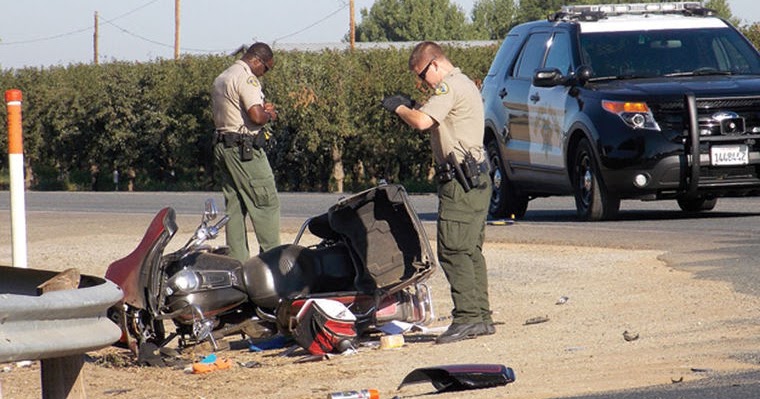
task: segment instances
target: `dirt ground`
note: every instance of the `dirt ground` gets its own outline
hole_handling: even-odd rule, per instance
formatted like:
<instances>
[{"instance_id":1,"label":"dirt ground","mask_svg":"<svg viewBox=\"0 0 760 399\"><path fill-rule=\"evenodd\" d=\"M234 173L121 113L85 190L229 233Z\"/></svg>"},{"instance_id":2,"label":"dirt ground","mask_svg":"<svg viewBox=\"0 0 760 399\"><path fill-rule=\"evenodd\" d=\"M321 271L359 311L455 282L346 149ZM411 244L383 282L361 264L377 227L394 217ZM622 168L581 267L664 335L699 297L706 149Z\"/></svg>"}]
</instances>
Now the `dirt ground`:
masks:
<instances>
[{"instance_id":1,"label":"dirt ground","mask_svg":"<svg viewBox=\"0 0 760 399\"><path fill-rule=\"evenodd\" d=\"M491 301L497 323L497 334L446 345L434 345L434 334L406 334L404 347L384 350L376 347L378 337L364 341L356 354L315 362L297 363L303 351L286 356L284 348L251 353L237 336L229 340L234 349L217 354L234 361L233 368L202 375L185 373L182 367L137 367L127 352L113 347L88 354L83 378L88 398L325 398L329 392L367 388L379 389L381 399L421 397L435 390L429 382L396 389L405 376L416 368L450 364L495 363L513 368L517 381L502 387L436 395L441 398L545 398L585 394L694 380L716 373L760 368L744 354L756 354L760 345L760 304L758 298L735 293L727 283L694 279L689 273L674 270L656 259L660 252L560 246L489 243L485 248L489 270ZM77 266L83 274L103 275L108 264L132 251L142 235L152 215L126 216L90 214L72 214L30 213L28 217L29 267L54 271ZM0 365L0 398L41 398L39 362L23 368L17 363ZM431 279L437 319L430 327L446 327L451 304L444 275L439 270ZM179 246L194 228L199 218L180 216L180 229L172 245ZM11 264L10 231L1 231L0 264ZM183 354L188 362L210 353L205 347ZM291 242L297 225L283 232L283 242ZM526 325L526 320L543 315L549 321ZM239 363L255 362L256 367L246 368ZM626 331L639 339L624 340ZM567 297L565 304L557 304L560 297ZM509 229L509 225L488 228Z\"/></svg>"}]
</instances>

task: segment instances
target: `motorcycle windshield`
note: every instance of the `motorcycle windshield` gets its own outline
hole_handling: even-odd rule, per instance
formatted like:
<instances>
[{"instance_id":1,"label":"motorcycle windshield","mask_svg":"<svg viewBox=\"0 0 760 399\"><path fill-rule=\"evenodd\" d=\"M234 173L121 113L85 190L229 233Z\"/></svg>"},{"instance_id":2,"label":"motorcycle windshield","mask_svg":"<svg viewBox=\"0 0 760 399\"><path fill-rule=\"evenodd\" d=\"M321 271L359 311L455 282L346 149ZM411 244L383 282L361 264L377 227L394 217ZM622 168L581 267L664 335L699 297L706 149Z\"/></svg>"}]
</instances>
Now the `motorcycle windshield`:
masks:
<instances>
[{"instance_id":1,"label":"motorcycle windshield","mask_svg":"<svg viewBox=\"0 0 760 399\"><path fill-rule=\"evenodd\" d=\"M156 312L158 305L154 296L145 297L146 288L152 292L160 292L160 262L164 249L177 230L175 218L175 211L171 208L164 208L157 213L145 233L137 248L127 256L114 262L108 267L105 277L120 286L124 292L124 302L138 308L150 308Z\"/></svg>"}]
</instances>

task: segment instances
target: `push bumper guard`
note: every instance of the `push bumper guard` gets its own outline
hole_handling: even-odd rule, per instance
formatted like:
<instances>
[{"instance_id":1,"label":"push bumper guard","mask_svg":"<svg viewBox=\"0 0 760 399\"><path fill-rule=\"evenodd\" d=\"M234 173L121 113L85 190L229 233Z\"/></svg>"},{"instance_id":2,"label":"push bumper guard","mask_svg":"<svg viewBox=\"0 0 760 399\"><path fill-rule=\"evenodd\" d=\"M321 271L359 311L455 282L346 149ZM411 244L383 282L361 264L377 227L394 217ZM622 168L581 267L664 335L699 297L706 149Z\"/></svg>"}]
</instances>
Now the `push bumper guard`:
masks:
<instances>
[{"instance_id":1,"label":"push bumper guard","mask_svg":"<svg viewBox=\"0 0 760 399\"><path fill-rule=\"evenodd\" d=\"M688 135L689 139L686 148L689 165L689 169L686 175L686 198L697 198L700 184L701 165L703 161L700 149L703 142L732 142L741 141L760 140L760 134L743 134L740 136L734 135L726 136L722 135L714 136L701 136L699 130L697 102L696 96L692 93L688 93L684 96L685 108L687 112L689 125L688 128ZM751 179L751 181L736 181L732 185L736 186L757 185L757 179ZM706 161L708 165L710 161L708 153ZM709 188L710 184L706 184L705 188ZM722 183L723 188L725 188L725 182ZM750 157L750 163L754 158Z\"/></svg>"}]
</instances>

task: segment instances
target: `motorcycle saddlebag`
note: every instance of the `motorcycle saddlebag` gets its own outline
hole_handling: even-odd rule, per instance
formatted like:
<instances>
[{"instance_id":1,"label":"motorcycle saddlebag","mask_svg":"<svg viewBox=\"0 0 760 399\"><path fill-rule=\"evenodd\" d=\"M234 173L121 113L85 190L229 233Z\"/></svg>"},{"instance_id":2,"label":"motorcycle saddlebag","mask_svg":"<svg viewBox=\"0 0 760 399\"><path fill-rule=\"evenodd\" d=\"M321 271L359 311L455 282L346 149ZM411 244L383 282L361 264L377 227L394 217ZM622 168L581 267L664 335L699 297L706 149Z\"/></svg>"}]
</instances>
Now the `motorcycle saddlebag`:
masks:
<instances>
[{"instance_id":1,"label":"motorcycle saddlebag","mask_svg":"<svg viewBox=\"0 0 760 399\"><path fill-rule=\"evenodd\" d=\"M293 334L297 343L313 355L323 355L327 353L341 353L350 347L357 334L355 325L357 317L344 305L338 301L327 299L308 299L296 316L296 324Z\"/></svg>"}]
</instances>

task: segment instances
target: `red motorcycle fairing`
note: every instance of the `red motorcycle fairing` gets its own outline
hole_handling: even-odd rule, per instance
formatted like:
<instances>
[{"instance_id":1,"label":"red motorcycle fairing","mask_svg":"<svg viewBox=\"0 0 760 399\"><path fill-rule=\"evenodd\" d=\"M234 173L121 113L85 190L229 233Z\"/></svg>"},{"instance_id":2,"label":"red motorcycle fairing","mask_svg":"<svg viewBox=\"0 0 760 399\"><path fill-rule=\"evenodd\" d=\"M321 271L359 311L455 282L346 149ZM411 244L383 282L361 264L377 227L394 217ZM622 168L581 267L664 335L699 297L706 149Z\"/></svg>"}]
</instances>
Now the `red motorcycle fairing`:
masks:
<instances>
[{"instance_id":1,"label":"red motorcycle fairing","mask_svg":"<svg viewBox=\"0 0 760 399\"><path fill-rule=\"evenodd\" d=\"M153 219L138 246L129 255L110 264L106 272L105 277L119 286L124 292L124 302L136 308L146 309L148 305L145 291L148 285L152 269L151 265L160 263L159 259L162 255L165 247L177 231L175 212L172 208L167 207L159 211Z\"/></svg>"}]
</instances>

